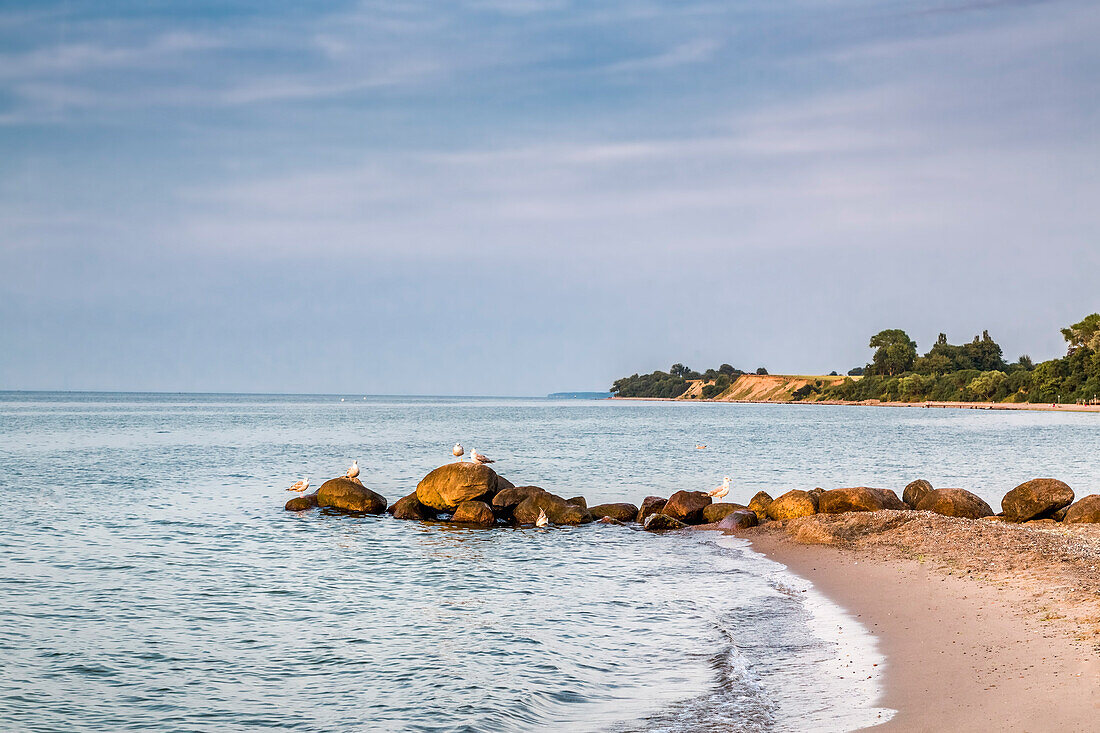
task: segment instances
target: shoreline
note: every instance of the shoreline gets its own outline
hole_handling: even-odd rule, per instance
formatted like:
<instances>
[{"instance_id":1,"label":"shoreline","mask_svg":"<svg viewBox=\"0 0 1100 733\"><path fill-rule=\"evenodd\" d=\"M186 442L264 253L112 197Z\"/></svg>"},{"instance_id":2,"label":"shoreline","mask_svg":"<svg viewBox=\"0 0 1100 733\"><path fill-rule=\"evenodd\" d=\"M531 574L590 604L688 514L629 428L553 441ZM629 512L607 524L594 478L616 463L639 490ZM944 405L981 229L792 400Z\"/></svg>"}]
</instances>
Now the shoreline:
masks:
<instances>
[{"instance_id":1,"label":"shoreline","mask_svg":"<svg viewBox=\"0 0 1100 733\"><path fill-rule=\"evenodd\" d=\"M1060 403L1056 404L1036 403L947 402L893 402L869 401L851 402L832 400L814 401L758 400L693 399L635 397L609 397L614 401L645 401L660 402L724 404L819 405L859 407L901 407L912 408L1020 411L1073 412L1093 412L1100 413L1100 405Z\"/></svg>"},{"instance_id":2,"label":"shoreline","mask_svg":"<svg viewBox=\"0 0 1100 733\"><path fill-rule=\"evenodd\" d=\"M898 711L889 721L872 727L876 731L986 730L1089 731L1100 711L1100 564L1100 532L1090 527L1069 532L942 517L922 512L899 518L900 511L818 516L767 524L738 534L758 553L787 567L859 621L877 640L884 659L883 694L877 705Z\"/></svg>"}]
</instances>

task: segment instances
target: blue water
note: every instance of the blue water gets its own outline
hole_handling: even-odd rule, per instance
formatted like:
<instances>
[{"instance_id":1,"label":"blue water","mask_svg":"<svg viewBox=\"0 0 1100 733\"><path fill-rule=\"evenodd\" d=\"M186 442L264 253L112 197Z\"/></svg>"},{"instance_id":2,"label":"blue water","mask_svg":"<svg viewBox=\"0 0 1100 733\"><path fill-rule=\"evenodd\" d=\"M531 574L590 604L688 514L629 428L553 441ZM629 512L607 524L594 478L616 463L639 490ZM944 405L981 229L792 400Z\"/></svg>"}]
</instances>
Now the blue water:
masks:
<instances>
[{"instance_id":1,"label":"blue water","mask_svg":"<svg viewBox=\"0 0 1100 733\"><path fill-rule=\"evenodd\" d=\"M874 642L849 617L739 540L698 533L653 536L622 527L470 530L374 517L354 518L282 511L286 486L306 475L317 485L359 459L363 481L392 501L410 492L425 473L447 460L455 440L498 459L495 467L510 480L601 503L714 486L728 473L735 481L729 500L745 502L757 491L849 485L900 487L915 477L974 490L996 506L1004 491L1034 475L1062 477L1081 495L1100 491L1099 415L845 407L333 396L271 396L0 393L0 474L8 491L0 509L0 611L6 622L0 641L0 717L6 730L396 730L429 731L586 730L847 730L878 721ZM826 631L844 623L851 628L841 642ZM839 710L820 701L860 700Z\"/></svg>"}]
</instances>

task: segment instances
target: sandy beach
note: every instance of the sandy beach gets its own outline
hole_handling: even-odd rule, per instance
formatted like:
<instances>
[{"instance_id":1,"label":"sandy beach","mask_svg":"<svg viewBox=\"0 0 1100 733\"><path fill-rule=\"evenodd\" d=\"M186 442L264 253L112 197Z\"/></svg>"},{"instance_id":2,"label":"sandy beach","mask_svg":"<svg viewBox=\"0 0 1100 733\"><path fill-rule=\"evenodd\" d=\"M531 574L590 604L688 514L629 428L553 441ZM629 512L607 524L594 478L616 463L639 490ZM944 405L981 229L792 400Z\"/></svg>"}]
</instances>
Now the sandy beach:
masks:
<instances>
[{"instance_id":1,"label":"sandy beach","mask_svg":"<svg viewBox=\"0 0 1100 733\"><path fill-rule=\"evenodd\" d=\"M1096 525L1010 525L999 521L954 519L924 512L886 512L814 516L769 524L739 534L751 540L753 548L812 582L819 590L855 615L877 639L887 660L881 704L899 712L875 731L1096 731L1100 710L1100 531Z\"/></svg>"},{"instance_id":2,"label":"sandy beach","mask_svg":"<svg viewBox=\"0 0 1100 733\"><path fill-rule=\"evenodd\" d=\"M885 402L873 400L854 402L832 400L810 401L772 400L695 399L635 397L616 397L607 399L627 401L647 401L699 403L766 404L855 406L872 407L890 407L960 409L1006 411L1100 412L1100 405L1076 404L964 402Z\"/></svg>"}]
</instances>

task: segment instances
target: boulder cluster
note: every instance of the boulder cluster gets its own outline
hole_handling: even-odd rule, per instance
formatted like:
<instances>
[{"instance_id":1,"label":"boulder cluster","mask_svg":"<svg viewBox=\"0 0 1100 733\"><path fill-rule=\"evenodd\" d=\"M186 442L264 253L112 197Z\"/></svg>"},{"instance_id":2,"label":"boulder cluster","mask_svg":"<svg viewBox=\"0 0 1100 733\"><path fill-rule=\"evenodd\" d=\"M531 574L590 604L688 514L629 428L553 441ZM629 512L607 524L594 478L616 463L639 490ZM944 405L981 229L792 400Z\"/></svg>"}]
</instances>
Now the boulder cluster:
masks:
<instances>
[{"instance_id":1,"label":"boulder cluster","mask_svg":"<svg viewBox=\"0 0 1100 733\"><path fill-rule=\"evenodd\" d=\"M717 503L704 491L677 491L669 497L647 496L639 506L621 502L589 506L583 495L566 499L537 486L516 486L486 465L460 461L439 467L424 477L410 494L389 505L384 497L364 486L358 478L339 477L324 482L315 493L289 499L284 508L290 512L320 508L355 514L391 514L395 519L445 521L471 527L534 525L542 513L552 525L577 525L595 522L614 524L636 523L648 531L679 529L692 525L707 525L730 531L746 529L768 521L779 521L810 515L889 510L904 511L928 511L947 516L1015 522L1100 522L1100 495L1089 495L1074 503L1074 491L1057 479L1031 479L1008 492L1001 501L1001 512L996 515L986 502L967 490L956 488L935 489L923 478L905 486L900 497L891 489L859 487L789 491L773 499L767 492L758 492L746 506L734 503Z\"/></svg>"}]
</instances>

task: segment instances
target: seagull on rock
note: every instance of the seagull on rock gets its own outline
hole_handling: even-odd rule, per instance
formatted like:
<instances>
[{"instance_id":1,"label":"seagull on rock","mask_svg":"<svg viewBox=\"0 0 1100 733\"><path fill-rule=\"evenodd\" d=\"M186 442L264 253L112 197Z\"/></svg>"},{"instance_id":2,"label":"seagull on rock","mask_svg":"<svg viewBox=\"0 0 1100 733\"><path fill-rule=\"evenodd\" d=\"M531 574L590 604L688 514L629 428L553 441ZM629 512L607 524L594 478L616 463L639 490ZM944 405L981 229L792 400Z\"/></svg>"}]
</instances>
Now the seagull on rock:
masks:
<instances>
[{"instance_id":1,"label":"seagull on rock","mask_svg":"<svg viewBox=\"0 0 1100 733\"><path fill-rule=\"evenodd\" d=\"M482 465L496 462L493 460L488 458L486 455L478 453L475 449L471 448L471 455L474 461L478 464Z\"/></svg>"},{"instance_id":2,"label":"seagull on rock","mask_svg":"<svg viewBox=\"0 0 1100 733\"><path fill-rule=\"evenodd\" d=\"M462 444L456 443L452 449L452 453L457 459L461 461L464 454L464 450Z\"/></svg>"},{"instance_id":3,"label":"seagull on rock","mask_svg":"<svg viewBox=\"0 0 1100 733\"><path fill-rule=\"evenodd\" d=\"M725 476L722 485L708 492L708 495L714 498L724 498L729 493L731 480L729 476Z\"/></svg>"},{"instance_id":4,"label":"seagull on rock","mask_svg":"<svg viewBox=\"0 0 1100 733\"><path fill-rule=\"evenodd\" d=\"M537 527L547 527L549 523L547 515L545 513L544 509L540 507L540 511L538 517L536 518L535 525Z\"/></svg>"},{"instance_id":5,"label":"seagull on rock","mask_svg":"<svg viewBox=\"0 0 1100 733\"><path fill-rule=\"evenodd\" d=\"M296 482L292 486L287 489L287 491L296 492L303 492L309 487L310 483L308 478Z\"/></svg>"},{"instance_id":6,"label":"seagull on rock","mask_svg":"<svg viewBox=\"0 0 1100 733\"><path fill-rule=\"evenodd\" d=\"M358 465L357 459L353 461L353 464L348 469L346 473L346 478L353 479L358 477L360 473L360 469Z\"/></svg>"}]
</instances>

